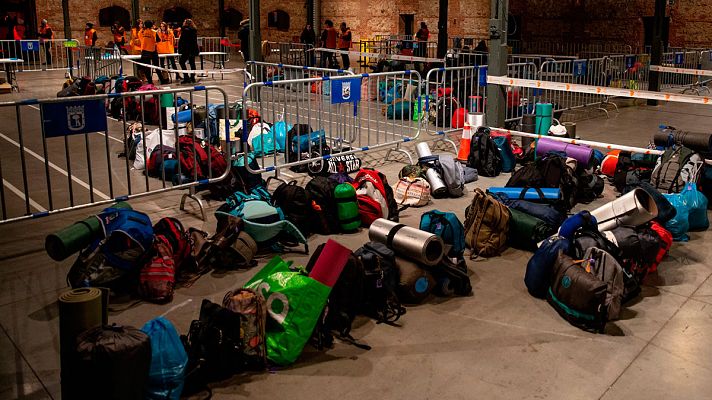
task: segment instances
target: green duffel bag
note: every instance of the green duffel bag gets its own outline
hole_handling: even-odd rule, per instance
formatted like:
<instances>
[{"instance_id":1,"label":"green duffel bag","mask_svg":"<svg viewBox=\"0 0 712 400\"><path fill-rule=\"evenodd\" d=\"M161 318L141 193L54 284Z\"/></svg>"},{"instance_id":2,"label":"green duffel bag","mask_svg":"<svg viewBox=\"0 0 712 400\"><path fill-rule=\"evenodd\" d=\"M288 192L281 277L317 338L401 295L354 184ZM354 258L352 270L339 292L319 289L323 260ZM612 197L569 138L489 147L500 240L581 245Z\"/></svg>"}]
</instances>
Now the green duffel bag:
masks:
<instances>
[{"instance_id":1,"label":"green duffel bag","mask_svg":"<svg viewBox=\"0 0 712 400\"><path fill-rule=\"evenodd\" d=\"M515 209L509 208L511 216L509 220L509 232L508 241L511 246L522 250L535 251L537 248L537 244L555 233L556 229L550 225L535 217Z\"/></svg>"}]
</instances>

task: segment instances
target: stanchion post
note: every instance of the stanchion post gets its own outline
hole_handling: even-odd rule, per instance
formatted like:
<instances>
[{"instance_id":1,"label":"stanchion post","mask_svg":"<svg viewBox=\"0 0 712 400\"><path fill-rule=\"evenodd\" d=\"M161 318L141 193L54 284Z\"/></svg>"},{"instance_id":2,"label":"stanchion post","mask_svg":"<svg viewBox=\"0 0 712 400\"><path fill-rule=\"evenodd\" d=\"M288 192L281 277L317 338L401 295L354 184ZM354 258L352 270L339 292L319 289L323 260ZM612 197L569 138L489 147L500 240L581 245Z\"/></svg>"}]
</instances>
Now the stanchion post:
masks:
<instances>
[{"instance_id":1,"label":"stanchion post","mask_svg":"<svg viewBox=\"0 0 712 400\"><path fill-rule=\"evenodd\" d=\"M488 74L494 76L507 76L507 36L508 0L491 0L490 38ZM488 123L492 126L497 127L504 127L506 105L506 93L507 87L502 85L488 87L486 111Z\"/></svg>"},{"instance_id":2,"label":"stanchion post","mask_svg":"<svg viewBox=\"0 0 712 400\"><path fill-rule=\"evenodd\" d=\"M653 39L651 49L651 65L661 65L663 48L663 32L666 9L667 0L655 0L655 9L653 31ZM650 71L649 76L649 91L660 91L660 72L656 71ZM647 105L657 105L659 101L655 100L648 100Z\"/></svg>"},{"instance_id":3,"label":"stanchion post","mask_svg":"<svg viewBox=\"0 0 712 400\"><path fill-rule=\"evenodd\" d=\"M439 0L439 8L438 31L438 39L437 54L437 58L443 59L447 53L448 43L448 35L447 31L448 23L448 12L449 0Z\"/></svg>"}]
</instances>

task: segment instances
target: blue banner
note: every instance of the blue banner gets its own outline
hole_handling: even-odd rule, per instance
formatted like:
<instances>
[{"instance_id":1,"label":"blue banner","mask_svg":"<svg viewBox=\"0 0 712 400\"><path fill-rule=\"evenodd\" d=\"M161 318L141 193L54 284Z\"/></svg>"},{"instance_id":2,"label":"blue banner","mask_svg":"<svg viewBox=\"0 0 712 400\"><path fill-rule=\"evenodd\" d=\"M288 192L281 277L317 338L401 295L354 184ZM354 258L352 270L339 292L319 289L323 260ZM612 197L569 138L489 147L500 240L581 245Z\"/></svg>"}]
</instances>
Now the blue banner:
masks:
<instances>
[{"instance_id":1,"label":"blue banner","mask_svg":"<svg viewBox=\"0 0 712 400\"><path fill-rule=\"evenodd\" d=\"M356 103L360 102L361 96L361 78L350 78L352 79L334 80L331 81L331 104L349 103Z\"/></svg>"},{"instance_id":2,"label":"blue banner","mask_svg":"<svg viewBox=\"0 0 712 400\"><path fill-rule=\"evenodd\" d=\"M59 137L77 134L81 134L97 132L105 132L107 129L107 121L106 112L103 100L98 99L94 100L81 100L69 101L58 103L46 103L41 105L43 118L43 125L45 137Z\"/></svg>"},{"instance_id":3,"label":"blue banner","mask_svg":"<svg viewBox=\"0 0 712 400\"><path fill-rule=\"evenodd\" d=\"M573 76L576 77L582 77L586 75L587 69L587 60L574 60L573 63Z\"/></svg>"},{"instance_id":4,"label":"blue banner","mask_svg":"<svg viewBox=\"0 0 712 400\"><path fill-rule=\"evenodd\" d=\"M628 55L626 56L625 57L625 68L628 69L632 68L633 67L635 63L636 57L635 55Z\"/></svg>"},{"instance_id":5,"label":"blue banner","mask_svg":"<svg viewBox=\"0 0 712 400\"><path fill-rule=\"evenodd\" d=\"M40 47L40 44L38 40L31 40L27 41L21 41L21 50L24 52L38 52Z\"/></svg>"},{"instance_id":6,"label":"blue banner","mask_svg":"<svg viewBox=\"0 0 712 400\"><path fill-rule=\"evenodd\" d=\"M483 67L479 67L479 87L483 87L487 86L487 66L481 66Z\"/></svg>"},{"instance_id":7,"label":"blue banner","mask_svg":"<svg viewBox=\"0 0 712 400\"><path fill-rule=\"evenodd\" d=\"M684 53L680 52L681 53L675 53L674 56L674 64L677 65L682 65L684 62Z\"/></svg>"}]
</instances>

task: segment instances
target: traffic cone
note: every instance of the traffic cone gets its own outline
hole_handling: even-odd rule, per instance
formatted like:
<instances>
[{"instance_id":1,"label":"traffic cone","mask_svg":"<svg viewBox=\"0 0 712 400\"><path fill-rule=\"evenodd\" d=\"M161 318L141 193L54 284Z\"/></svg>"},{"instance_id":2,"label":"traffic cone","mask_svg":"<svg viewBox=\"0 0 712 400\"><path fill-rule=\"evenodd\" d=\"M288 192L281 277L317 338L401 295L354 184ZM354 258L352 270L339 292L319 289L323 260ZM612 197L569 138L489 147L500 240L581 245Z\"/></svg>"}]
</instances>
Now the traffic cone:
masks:
<instances>
[{"instance_id":1,"label":"traffic cone","mask_svg":"<svg viewBox=\"0 0 712 400\"><path fill-rule=\"evenodd\" d=\"M466 162L468 158L470 152L471 140L471 127L469 123L465 122L461 139L460 140L460 146L459 151L457 156L457 160L462 162Z\"/></svg>"}]
</instances>

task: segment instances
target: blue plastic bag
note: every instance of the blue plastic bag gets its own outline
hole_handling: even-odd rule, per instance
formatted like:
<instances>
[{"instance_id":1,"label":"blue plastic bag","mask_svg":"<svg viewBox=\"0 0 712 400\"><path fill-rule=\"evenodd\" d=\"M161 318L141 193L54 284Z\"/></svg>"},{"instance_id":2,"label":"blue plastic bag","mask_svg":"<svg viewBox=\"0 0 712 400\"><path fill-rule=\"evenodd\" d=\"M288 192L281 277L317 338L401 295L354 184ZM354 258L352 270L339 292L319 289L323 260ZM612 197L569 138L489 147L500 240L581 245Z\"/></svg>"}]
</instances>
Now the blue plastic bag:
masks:
<instances>
[{"instance_id":1,"label":"blue plastic bag","mask_svg":"<svg viewBox=\"0 0 712 400\"><path fill-rule=\"evenodd\" d=\"M287 136L287 132L293 128L291 124L287 124L283 121L277 121L272 127L271 131L274 135L275 139L275 148L277 152L284 153L286 144Z\"/></svg>"},{"instance_id":2,"label":"blue plastic bag","mask_svg":"<svg viewBox=\"0 0 712 400\"><path fill-rule=\"evenodd\" d=\"M683 197L686 205L689 209L689 216L688 218L690 231L703 231L709 229L709 222L707 212L708 199L702 193L698 191L694 184L688 183L683 191L680 193Z\"/></svg>"},{"instance_id":3,"label":"blue plastic bag","mask_svg":"<svg viewBox=\"0 0 712 400\"><path fill-rule=\"evenodd\" d=\"M673 241L684 242L689 240L687 233L689 230L689 208L686 204L684 194L663 194L676 210L676 216L665 223L665 227L673 236Z\"/></svg>"},{"instance_id":4,"label":"blue plastic bag","mask_svg":"<svg viewBox=\"0 0 712 400\"><path fill-rule=\"evenodd\" d=\"M492 138L499 151L502 159L502 172L513 172L516 162L516 160L511 148L510 144L506 137L502 136Z\"/></svg>"},{"instance_id":5,"label":"blue plastic bag","mask_svg":"<svg viewBox=\"0 0 712 400\"><path fill-rule=\"evenodd\" d=\"M158 317L146 323L141 329L145 333L150 337L152 357L145 399L152 400L179 400L183 389L188 358L183 345L176 330L169 320L163 317Z\"/></svg>"},{"instance_id":6,"label":"blue plastic bag","mask_svg":"<svg viewBox=\"0 0 712 400\"><path fill-rule=\"evenodd\" d=\"M259 157L272 154L276 151L276 146L274 140L274 135L272 135L271 131L266 131L266 132L253 138L251 143L253 150L255 156Z\"/></svg>"}]
</instances>

